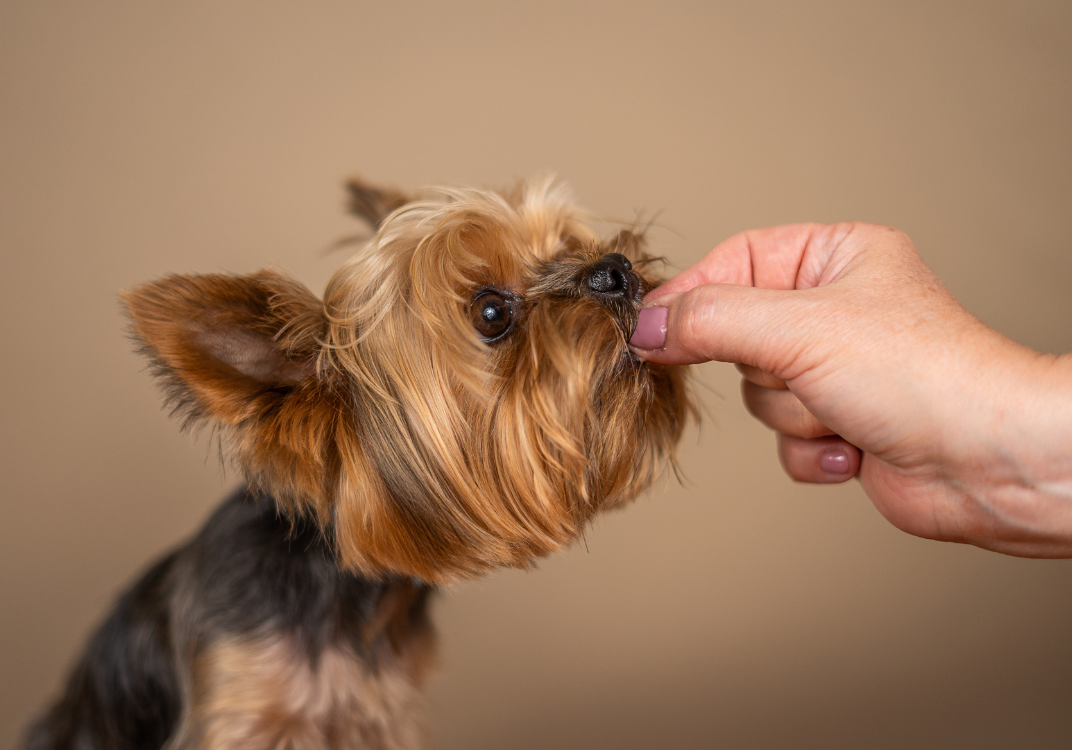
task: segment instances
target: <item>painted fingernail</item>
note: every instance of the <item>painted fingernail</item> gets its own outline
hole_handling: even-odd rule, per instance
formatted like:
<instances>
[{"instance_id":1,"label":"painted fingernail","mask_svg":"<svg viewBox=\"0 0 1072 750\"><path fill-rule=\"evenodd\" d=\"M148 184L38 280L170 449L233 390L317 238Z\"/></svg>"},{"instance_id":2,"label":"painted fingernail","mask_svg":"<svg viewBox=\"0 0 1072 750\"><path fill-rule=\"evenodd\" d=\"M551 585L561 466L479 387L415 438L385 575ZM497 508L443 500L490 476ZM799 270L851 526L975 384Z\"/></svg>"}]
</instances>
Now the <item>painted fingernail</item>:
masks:
<instances>
[{"instance_id":1,"label":"painted fingernail","mask_svg":"<svg viewBox=\"0 0 1072 750\"><path fill-rule=\"evenodd\" d=\"M849 456L842 448L837 448L826 451L821 455L819 464L821 469L832 474L846 474L849 470Z\"/></svg>"},{"instance_id":2,"label":"painted fingernail","mask_svg":"<svg viewBox=\"0 0 1072 750\"><path fill-rule=\"evenodd\" d=\"M665 347L667 327L668 307L651 307L640 310L637 325L629 341L630 345L640 349L655 350Z\"/></svg>"}]
</instances>

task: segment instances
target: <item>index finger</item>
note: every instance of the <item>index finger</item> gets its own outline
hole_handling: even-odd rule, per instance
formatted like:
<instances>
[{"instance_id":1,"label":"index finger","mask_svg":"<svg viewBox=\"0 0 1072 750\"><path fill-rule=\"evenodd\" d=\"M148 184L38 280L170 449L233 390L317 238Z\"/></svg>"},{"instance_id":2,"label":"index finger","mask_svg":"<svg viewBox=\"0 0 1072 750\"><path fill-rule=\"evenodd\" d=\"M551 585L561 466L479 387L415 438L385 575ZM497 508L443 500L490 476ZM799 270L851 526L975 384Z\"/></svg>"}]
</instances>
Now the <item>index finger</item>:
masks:
<instances>
[{"instance_id":1,"label":"index finger","mask_svg":"<svg viewBox=\"0 0 1072 750\"><path fill-rule=\"evenodd\" d=\"M772 227L742 232L722 242L696 264L653 290L645 302L653 302L665 296L686 291L703 284L721 283L781 290L804 289L820 285L834 251L851 232L854 225L850 223L830 225L807 223Z\"/></svg>"}]
</instances>

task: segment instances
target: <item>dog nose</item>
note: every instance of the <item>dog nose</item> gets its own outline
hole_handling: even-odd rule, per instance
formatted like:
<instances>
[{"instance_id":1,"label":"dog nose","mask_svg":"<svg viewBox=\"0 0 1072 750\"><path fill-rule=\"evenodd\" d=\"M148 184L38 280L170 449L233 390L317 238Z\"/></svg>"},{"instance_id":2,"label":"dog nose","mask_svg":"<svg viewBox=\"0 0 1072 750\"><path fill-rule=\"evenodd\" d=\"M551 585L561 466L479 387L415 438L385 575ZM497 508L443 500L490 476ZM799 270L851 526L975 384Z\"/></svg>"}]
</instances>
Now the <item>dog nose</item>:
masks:
<instances>
[{"instance_id":1,"label":"dog nose","mask_svg":"<svg viewBox=\"0 0 1072 750\"><path fill-rule=\"evenodd\" d=\"M597 296L621 297L631 300L635 298L639 287L638 279L632 271L632 264L625 256L619 253L608 253L595 263L591 269L587 278L587 285L590 291Z\"/></svg>"}]
</instances>

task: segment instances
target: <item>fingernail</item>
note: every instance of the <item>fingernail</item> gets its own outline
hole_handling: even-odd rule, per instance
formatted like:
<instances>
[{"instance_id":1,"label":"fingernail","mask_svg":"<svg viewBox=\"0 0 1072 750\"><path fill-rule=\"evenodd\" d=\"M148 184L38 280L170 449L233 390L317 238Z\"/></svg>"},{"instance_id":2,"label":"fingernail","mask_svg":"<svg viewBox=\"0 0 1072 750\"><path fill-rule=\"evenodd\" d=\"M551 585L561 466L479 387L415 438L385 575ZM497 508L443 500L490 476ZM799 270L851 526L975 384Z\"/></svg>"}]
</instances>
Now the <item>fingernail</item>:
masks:
<instances>
[{"instance_id":1,"label":"fingernail","mask_svg":"<svg viewBox=\"0 0 1072 750\"><path fill-rule=\"evenodd\" d=\"M629 341L630 345L640 349L654 350L663 348L666 341L668 307L651 307L642 309L639 314L637 325Z\"/></svg>"},{"instance_id":2,"label":"fingernail","mask_svg":"<svg viewBox=\"0 0 1072 750\"><path fill-rule=\"evenodd\" d=\"M826 451L821 455L819 464L821 469L832 474L846 474L849 470L849 457L845 451L841 448L837 448Z\"/></svg>"}]
</instances>

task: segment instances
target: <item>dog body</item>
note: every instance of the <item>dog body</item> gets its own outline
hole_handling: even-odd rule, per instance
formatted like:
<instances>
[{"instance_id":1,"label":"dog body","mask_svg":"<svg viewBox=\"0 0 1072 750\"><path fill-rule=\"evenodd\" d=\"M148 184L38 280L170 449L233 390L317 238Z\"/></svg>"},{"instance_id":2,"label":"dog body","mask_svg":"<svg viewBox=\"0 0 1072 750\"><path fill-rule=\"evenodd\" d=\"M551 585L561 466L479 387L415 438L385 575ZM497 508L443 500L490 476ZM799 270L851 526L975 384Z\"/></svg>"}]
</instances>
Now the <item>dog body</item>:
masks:
<instances>
[{"instance_id":1,"label":"dog body","mask_svg":"<svg viewBox=\"0 0 1072 750\"><path fill-rule=\"evenodd\" d=\"M123 596L73 672L64 697L30 734L28 748L256 748L412 748L420 745L419 686L429 664L434 644L426 607L432 587L409 578L389 577L377 581L339 568L319 528L305 520L295 523L279 515L274 500L243 489L225 502L193 540L157 563Z\"/></svg>"},{"instance_id":2,"label":"dog body","mask_svg":"<svg viewBox=\"0 0 1072 750\"><path fill-rule=\"evenodd\" d=\"M223 503L196 538L155 565L122 599L90 644L60 700L28 735L27 748L413 748L421 745L419 688L435 651L427 609L433 586L505 566L523 567L575 540L595 513L627 503L649 485L662 460L671 457L691 408L681 370L638 361L626 347L645 291L653 284L641 233L624 230L605 242L596 237L560 185L542 178L508 191L438 190L413 197L352 182L351 209L377 229L376 234L333 278L322 301L284 274L173 276L140 287L124 295L135 337L165 387L169 403L187 425L211 424L250 486Z\"/></svg>"}]
</instances>

